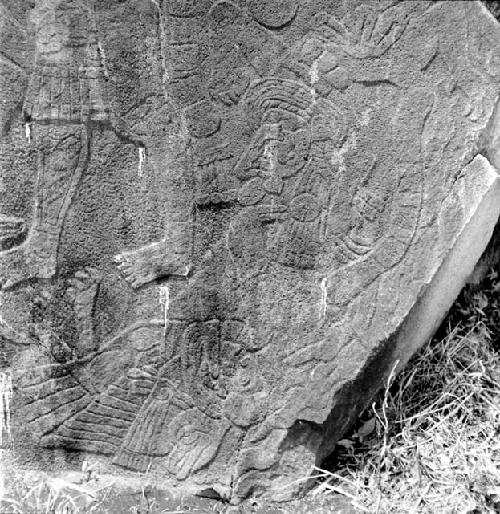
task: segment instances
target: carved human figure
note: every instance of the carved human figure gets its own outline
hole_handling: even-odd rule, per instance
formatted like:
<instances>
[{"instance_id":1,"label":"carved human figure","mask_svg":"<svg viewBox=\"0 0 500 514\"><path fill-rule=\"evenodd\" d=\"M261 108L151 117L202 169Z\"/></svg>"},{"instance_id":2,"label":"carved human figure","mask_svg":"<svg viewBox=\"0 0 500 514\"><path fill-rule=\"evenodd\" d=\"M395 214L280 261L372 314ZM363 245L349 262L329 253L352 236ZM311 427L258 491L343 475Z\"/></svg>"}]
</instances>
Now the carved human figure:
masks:
<instances>
[{"instance_id":1,"label":"carved human figure","mask_svg":"<svg viewBox=\"0 0 500 514\"><path fill-rule=\"evenodd\" d=\"M140 247L123 251L114 257L114 261L126 281L132 288L139 288L158 279L173 276L184 277L189 273L191 265L193 229L192 222L193 192L189 183L192 165L189 145L191 137L206 137L219 129L220 119L211 109L210 103L206 98L206 79L202 62L206 57L200 44L202 27L199 17L210 8L211 0L202 0L198 2L173 0L153 1L159 16L163 75L164 102L168 109L161 108L136 128L139 132L143 133L148 147L148 160L155 166L168 167L168 177L171 194L167 195L165 208L168 218L163 238ZM170 121L167 137L164 131L167 117ZM152 133L159 128L159 138Z\"/></svg>"},{"instance_id":2,"label":"carved human figure","mask_svg":"<svg viewBox=\"0 0 500 514\"><path fill-rule=\"evenodd\" d=\"M146 368L133 370L137 376L147 373L154 386L129 429L114 460L115 464L134 469L145 470L152 457L167 456L167 468L180 479L197 470L212 459L229 424L221 415L221 406L227 395L227 382L235 372L238 363L249 349L251 336L242 323L235 320L211 320L206 322L184 323L175 320L167 340L169 355L155 375L147 372ZM180 424L186 423L186 418L190 419L189 426L190 433L179 434Z\"/></svg>"},{"instance_id":3,"label":"carved human figure","mask_svg":"<svg viewBox=\"0 0 500 514\"><path fill-rule=\"evenodd\" d=\"M373 283L400 263L406 254L415 235L422 209L425 158L422 154L421 140L426 118L432 108L432 95L422 88L416 88L402 98L395 114L387 141L401 150L400 160L393 169L385 169L384 161L375 159L362 184L356 188L352 196L350 213L352 221L350 230L333 238L332 259L336 261L336 267L329 272L326 281L328 301L327 320L339 323L348 313L347 306Z\"/></svg>"},{"instance_id":4,"label":"carved human figure","mask_svg":"<svg viewBox=\"0 0 500 514\"><path fill-rule=\"evenodd\" d=\"M331 189L335 182L336 167L328 161L332 151L343 143L347 135L346 119L329 101L315 97L313 92L301 82L270 78L259 81L253 85L246 100L246 105L250 112L257 111L257 130L248 148L235 167L235 173L242 183L237 199L243 210L232 221L228 240L228 248L244 275L262 272L273 261L284 266L301 269L314 269L318 264L326 232L326 224L331 198Z\"/></svg>"},{"instance_id":5,"label":"carved human figure","mask_svg":"<svg viewBox=\"0 0 500 514\"><path fill-rule=\"evenodd\" d=\"M166 329L149 324L131 330L110 344L103 344L99 352L91 352L82 357L82 367L75 379L73 367L64 363L52 365L46 377L40 373L22 378L21 385L28 411L27 420L36 426L35 431L47 445L94 451L112 456L116 465L145 472L154 457L163 457L168 470L182 480L199 469L213 458L230 424L222 414L224 402L228 394L229 383L252 348L252 333L242 322L232 319L223 321L213 320L191 323L175 320L169 321ZM99 369L109 379L101 384L91 379ZM50 386L51 395L32 393L35 383L39 392ZM46 418L46 412L52 412L52 417Z\"/></svg>"},{"instance_id":6,"label":"carved human figure","mask_svg":"<svg viewBox=\"0 0 500 514\"><path fill-rule=\"evenodd\" d=\"M228 163L233 156L233 148L227 143L228 135L221 136L222 114L228 115L228 109L236 107L252 79L270 69L270 63L259 61L261 45L265 45L277 53L277 38L273 38L247 11L228 1L205 0L198 2L167 1L154 2L158 9L162 33L165 95L172 103L171 114L177 133L184 133L184 141L176 141L183 150L183 158L171 166L170 176L192 175L193 198L188 198L185 187L179 186L185 179L171 180L176 197L184 198L169 213L169 220L164 239L137 248L126 250L115 256L115 262L126 281L134 288L139 288L156 280L173 276L187 276L191 270L193 241L195 229L192 223L196 207L234 202L238 184ZM211 21L202 20L204 14ZM172 148L171 153L179 151ZM206 44L199 44L205 39Z\"/></svg>"},{"instance_id":7,"label":"carved human figure","mask_svg":"<svg viewBox=\"0 0 500 514\"><path fill-rule=\"evenodd\" d=\"M88 165L93 128L97 127L115 129L114 121L105 99L105 71L98 39L96 21L93 3L80 0L37 0L32 13L32 21L34 25L36 49L35 60L23 107L28 141L36 145L37 161L34 208L31 223L24 241L17 241L8 249L0 254L0 287L7 288L29 278L51 278L55 274L59 240L66 215L76 192L81 178Z\"/></svg>"}]
</instances>

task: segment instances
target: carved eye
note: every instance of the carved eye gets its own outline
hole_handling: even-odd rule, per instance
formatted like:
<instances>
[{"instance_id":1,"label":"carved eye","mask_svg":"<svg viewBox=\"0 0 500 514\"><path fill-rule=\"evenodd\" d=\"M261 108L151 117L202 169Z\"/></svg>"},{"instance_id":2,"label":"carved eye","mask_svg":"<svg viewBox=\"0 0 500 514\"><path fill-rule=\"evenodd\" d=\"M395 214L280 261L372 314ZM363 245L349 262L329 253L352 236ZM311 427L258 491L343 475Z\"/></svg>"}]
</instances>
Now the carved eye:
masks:
<instances>
[{"instance_id":1,"label":"carved eye","mask_svg":"<svg viewBox=\"0 0 500 514\"><path fill-rule=\"evenodd\" d=\"M290 211L293 218L301 222L310 222L315 220L319 215L321 211L321 206L317 199L313 194L305 193L297 196L290 202Z\"/></svg>"},{"instance_id":2,"label":"carved eye","mask_svg":"<svg viewBox=\"0 0 500 514\"><path fill-rule=\"evenodd\" d=\"M284 141L279 144L277 157L278 161L282 166L280 170L280 176L285 177L292 176L304 166L308 158L309 152L310 140L305 130L301 130L285 135Z\"/></svg>"},{"instance_id":3,"label":"carved eye","mask_svg":"<svg viewBox=\"0 0 500 514\"><path fill-rule=\"evenodd\" d=\"M194 425L187 425L183 427L180 430L177 435L177 440L184 445L189 445L197 443L200 436L200 432L199 428Z\"/></svg>"}]
</instances>

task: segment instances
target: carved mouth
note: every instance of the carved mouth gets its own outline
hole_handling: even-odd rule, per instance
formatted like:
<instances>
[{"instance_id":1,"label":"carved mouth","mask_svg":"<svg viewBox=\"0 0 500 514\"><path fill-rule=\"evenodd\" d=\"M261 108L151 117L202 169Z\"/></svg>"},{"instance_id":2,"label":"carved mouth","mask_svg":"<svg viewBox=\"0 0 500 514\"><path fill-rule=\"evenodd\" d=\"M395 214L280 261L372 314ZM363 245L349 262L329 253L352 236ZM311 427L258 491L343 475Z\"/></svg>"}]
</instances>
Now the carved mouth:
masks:
<instances>
[{"instance_id":1,"label":"carved mouth","mask_svg":"<svg viewBox=\"0 0 500 514\"><path fill-rule=\"evenodd\" d=\"M352 234L350 234L341 238L336 238L335 242L336 248L335 248L337 256L341 263L346 264L357 260L363 257L371 251L373 246L366 241L357 238Z\"/></svg>"}]
</instances>

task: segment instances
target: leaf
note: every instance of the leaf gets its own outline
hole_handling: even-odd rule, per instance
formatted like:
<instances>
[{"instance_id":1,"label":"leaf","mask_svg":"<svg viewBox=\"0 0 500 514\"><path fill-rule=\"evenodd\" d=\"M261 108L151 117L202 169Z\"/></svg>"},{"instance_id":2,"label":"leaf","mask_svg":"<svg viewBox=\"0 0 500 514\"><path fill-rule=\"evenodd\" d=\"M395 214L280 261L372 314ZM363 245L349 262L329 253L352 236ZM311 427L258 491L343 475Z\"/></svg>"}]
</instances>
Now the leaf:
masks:
<instances>
[{"instance_id":1,"label":"leaf","mask_svg":"<svg viewBox=\"0 0 500 514\"><path fill-rule=\"evenodd\" d=\"M355 435L361 440L363 440L368 436L375 430L376 424L376 418L372 417L362 425Z\"/></svg>"},{"instance_id":2,"label":"leaf","mask_svg":"<svg viewBox=\"0 0 500 514\"><path fill-rule=\"evenodd\" d=\"M351 450L355 447L354 446L353 442L347 439L343 439L337 442L338 447L339 446L341 446L349 450Z\"/></svg>"}]
</instances>

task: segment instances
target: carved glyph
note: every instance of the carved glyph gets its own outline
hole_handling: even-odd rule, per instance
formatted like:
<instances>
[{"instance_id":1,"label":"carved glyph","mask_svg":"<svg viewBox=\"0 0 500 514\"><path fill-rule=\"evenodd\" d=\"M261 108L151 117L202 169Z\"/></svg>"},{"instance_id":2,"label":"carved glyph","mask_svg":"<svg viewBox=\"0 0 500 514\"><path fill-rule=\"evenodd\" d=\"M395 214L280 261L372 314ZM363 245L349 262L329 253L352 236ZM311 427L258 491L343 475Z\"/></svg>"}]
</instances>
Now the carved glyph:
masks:
<instances>
[{"instance_id":1,"label":"carved glyph","mask_svg":"<svg viewBox=\"0 0 500 514\"><path fill-rule=\"evenodd\" d=\"M165 0L109 2L38 0L23 15L13 11L6 20L23 28L31 56L23 65L25 85L22 103L9 96L12 122L2 125L2 192L6 199L0 215L1 344L10 348L16 410L10 425L43 447L90 452L116 470L125 468L200 489L210 488L235 500L304 475L304 468L337 439L354 411L367 399L369 386L363 382L358 397L345 391L362 381L369 363L389 350L384 345L404 321L472 215L478 203L464 201L463 190L470 185L479 199L487 171L476 169L478 141L491 116L498 89L495 49L473 64L483 36L500 43L496 28L475 3L379 1L325 2L251 0ZM0 37L1 44L10 52L10 40Z\"/></svg>"}]
</instances>

